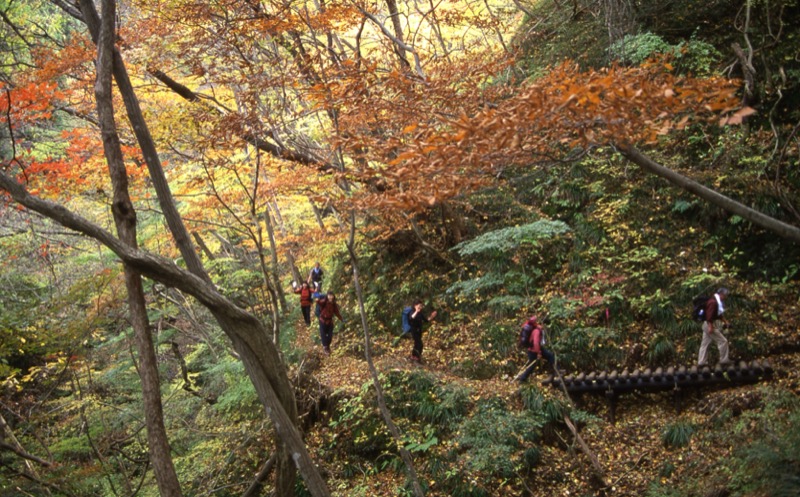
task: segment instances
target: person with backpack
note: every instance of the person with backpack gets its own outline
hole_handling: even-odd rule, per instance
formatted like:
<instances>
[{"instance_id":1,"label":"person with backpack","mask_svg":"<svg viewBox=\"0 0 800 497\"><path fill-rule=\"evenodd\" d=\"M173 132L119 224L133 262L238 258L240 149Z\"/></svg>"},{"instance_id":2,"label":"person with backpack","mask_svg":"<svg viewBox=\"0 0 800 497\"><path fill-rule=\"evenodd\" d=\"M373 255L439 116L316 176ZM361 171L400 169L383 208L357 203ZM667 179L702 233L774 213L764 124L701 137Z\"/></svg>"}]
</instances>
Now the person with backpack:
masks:
<instances>
[{"instance_id":1,"label":"person with backpack","mask_svg":"<svg viewBox=\"0 0 800 497\"><path fill-rule=\"evenodd\" d=\"M331 291L326 294L320 295L317 301L319 328L320 337L325 354L329 355L331 352L330 346L332 341L334 328L334 316L338 317L341 322L345 322L341 315L338 304L336 301L335 296Z\"/></svg>"},{"instance_id":2,"label":"person with backpack","mask_svg":"<svg viewBox=\"0 0 800 497\"><path fill-rule=\"evenodd\" d=\"M401 340L407 337L410 337L411 326L409 320L409 318L414 309L412 305L404 306L401 316L401 331L400 335L395 338L392 343L392 346L397 346Z\"/></svg>"},{"instance_id":3,"label":"person with backpack","mask_svg":"<svg viewBox=\"0 0 800 497\"><path fill-rule=\"evenodd\" d=\"M698 356L698 366L707 366L707 351L712 341L716 343L720 356L719 365L724 365L730 363L729 354L729 345L727 340L721 332L728 324L723 315L725 311L724 302L729 293L727 288L722 287L718 289L714 295L708 299L702 313L703 319L702 327L703 335Z\"/></svg>"},{"instance_id":4,"label":"person with backpack","mask_svg":"<svg viewBox=\"0 0 800 497\"><path fill-rule=\"evenodd\" d=\"M304 281L300 287L294 287L293 290L294 294L299 294L301 310L306 325L311 326L311 308L313 301L313 293L308 283Z\"/></svg>"},{"instance_id":5,"label":"person with backpack","mask_svg":"<svg viewBox=\"0 0 800 497\"><path fill-rule=\"evenodd\" d=\"M324 274L319 262L316 262L314 267L310 271L307 281L312 287L315 292L322 292L322 281Z\"/></svg>"},{"instance_id":6,"label":"person with backpack","mask_svg":"<svg viewBox=\"0 0 800 497\"><path fill-rule=\"evenodd\" d=\"M413 345L410 357L412 361L421 362L423 349L422 335L424 323L431 321L437 316L437 311L433 311L430 316L426 316L423 311L424 305L420 299L414 302L411 310L408 315L408 328L413 340Z\"/></svg>"},{"instance_id":7,"label":"person with backpack","mask_svg":"<svg viewBox=\"0 0 800 497\"><path fill-rule=\"evenodd\" d=\"M533 371L537 360L544 357L551 367L554 367L555 361L555 357L552 352L544 348L546 341L544 329L539 325L537 316L533 315L523 324L520 334L519 346L526 349L527 357L527 368L516 378L520 383L525 382Z\"/></svg>"}]
</instances>

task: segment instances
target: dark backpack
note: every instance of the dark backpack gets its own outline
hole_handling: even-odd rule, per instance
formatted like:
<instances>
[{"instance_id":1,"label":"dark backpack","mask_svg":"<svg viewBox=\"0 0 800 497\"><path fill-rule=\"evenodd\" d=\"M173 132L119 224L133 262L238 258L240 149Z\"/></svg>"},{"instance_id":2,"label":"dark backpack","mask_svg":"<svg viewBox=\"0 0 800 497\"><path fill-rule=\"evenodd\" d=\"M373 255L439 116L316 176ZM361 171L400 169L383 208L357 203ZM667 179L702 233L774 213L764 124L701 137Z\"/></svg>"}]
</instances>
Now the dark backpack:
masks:
<instances>
[{"instance_id":1,"label":"dark backpack","mask_svg":"<svg viewBox=\"0 0 800 497\"><path fill-rule=\"evenodd\" d=\"M409 319L411 314L413 310L413 307L409 306L403 309L401 318L402 324L402 329L403 333L407 333L411 331L411 327Z\"/></svg>"},{"instance_id":2,"label":"dark backpack","mask_svg":"<svg viewBox=\"0 0 800 497\"><path fill-rule=\"evenodd\" d=\"M321 314L321 307L319 301L317 301L315 307L315 311L314 309L315 316L319 318Z\"/></svg>"},{"instance_id":3,"label":"dark backpack","mask_svg":"<svg viewBox=\"0 0 800 497\"><path fill-rule=\"evenodd\" d=\"M526 323L522 327L520 332L518 344L519 348L526 349L530 347L530 341L532 333L534 329L531 325Z\"/></svg>"},{"instance_id":4,"label":"dark backpack","mask_svg":"<svg viewBox=\"0 0 800 497\"><path fill-rule=\"evenodd\" d=\"M699 322L705 321L705 311L708 301L711 297L705 295L695 297L692 301L693 305L692 320Z\"/></svg>"}]
</instances>

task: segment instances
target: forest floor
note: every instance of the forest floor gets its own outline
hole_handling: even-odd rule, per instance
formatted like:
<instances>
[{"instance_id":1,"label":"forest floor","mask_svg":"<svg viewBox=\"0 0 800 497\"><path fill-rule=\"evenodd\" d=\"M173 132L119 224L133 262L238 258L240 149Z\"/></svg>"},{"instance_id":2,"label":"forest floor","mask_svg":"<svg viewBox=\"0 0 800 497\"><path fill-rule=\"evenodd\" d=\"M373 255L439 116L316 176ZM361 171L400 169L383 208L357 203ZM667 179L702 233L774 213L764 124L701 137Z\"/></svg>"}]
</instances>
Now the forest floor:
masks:
<instances>
[{"instance_id":1,"label":"forest floor","mask_svg":"<svg viewBox=\"0 0 800 497\"><path fill-rule=\"evenodd\" d=\"M602 396L585 395L575 400L578 408L592 415L590 421L579 425L581 435L603 468L603 484L593 478L590 460L581 450L566 427L547 431L542 442L542 460L524 484L497 481L502 495L644 495L652 484L669 485L687 478L703 478L720 458L728 458L737 447L730 444L720 444L719 439L693 435L688 447L668 448L662 439L665 428L678 420L692 425L700 433L718 424L721 412L736 417L749 410L760 408L763 383L729 388L701 388L686 393L679 413L671 393L633 393L620 396L617 404L615 425L608 421L609 407ZM474 343L452 346L444 345L434 332L425 336L425 362L419 364L410 360L411 340L402 340L394 347L389 339L373 338L373 358L378 371L424 369L444 383L457 383L467 388L473 402L483 398L503 397L510 409L523 410L519 384L506 375L497 375L488 379L471 379L455 374L449 366L455 354L475 354ZM356 395L371 377L363 354L363 338L348 332L334 336L331 355L324 355L318 339L316 322L309 327L299 326L295 345L307 352L314 378L330 392L339 392L345 397ZM800 353L791 353L768 357L775 372L768 383L800 394ZM370 477L369 490L373 495L392 495L405 479L404 475L386 471ZM327 424L317 422L308 433L309 444L322 443ZM539 384L550 376L540 364L528 381ZM546 387L541 387L547 395L564 396L562 392ZM447 495L436 491L435 481L431 486L429 495ZM524 353L518 352L519 369L524 366Z\"/></svg>"}]
</instances>

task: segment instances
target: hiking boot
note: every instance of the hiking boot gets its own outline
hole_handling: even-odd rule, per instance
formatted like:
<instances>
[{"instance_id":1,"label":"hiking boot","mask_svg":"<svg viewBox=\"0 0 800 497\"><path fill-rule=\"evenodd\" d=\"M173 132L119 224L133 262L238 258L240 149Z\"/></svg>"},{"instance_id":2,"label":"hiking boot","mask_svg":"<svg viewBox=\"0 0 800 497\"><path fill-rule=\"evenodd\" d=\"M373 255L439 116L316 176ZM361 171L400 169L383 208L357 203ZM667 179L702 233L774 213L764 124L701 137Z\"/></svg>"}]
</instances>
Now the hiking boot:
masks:
<instances>
[{"instance_id":1,"label":"hiking boot","mask_svg":"<svg viewBox=\"0 0 800 497\"><path fill-rule=\"evenodd\" d=\"M323 346L323 350L326 355L330 355L331 354L331 350L329 346L325 346L324 348Z\"/></svg>"}]
</instances>

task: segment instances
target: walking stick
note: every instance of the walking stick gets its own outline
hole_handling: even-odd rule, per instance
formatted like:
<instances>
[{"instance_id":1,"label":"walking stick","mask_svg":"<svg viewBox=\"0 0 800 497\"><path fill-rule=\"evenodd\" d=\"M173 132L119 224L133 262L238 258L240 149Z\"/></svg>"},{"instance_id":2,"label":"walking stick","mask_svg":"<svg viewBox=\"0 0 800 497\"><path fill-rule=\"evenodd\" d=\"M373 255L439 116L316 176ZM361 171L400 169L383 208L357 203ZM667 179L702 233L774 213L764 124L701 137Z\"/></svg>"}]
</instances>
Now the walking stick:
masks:
<instances>
[{"instance_id":1,"label":"walking stick","mask_svg":"<svg viewBox=\"0 0 800 497\"><path fill-rule=\"evenodd\" d=\"M408 334L410 334L410 332L404 331L400 335L393 340L392 345L393 346L397 346L402 338L403 338Z\"/></svg>"},{"instance_id":2,"label":"walking stick","mask_svg":"<svg viewBox=\"0 0 800 497\"><path fill-rule=\"evenodd\" d=\"M533 365L538 361L538 356L537 358L530 361L509 381L513 382L516 381L524 372L526 370Z\"/></svg>"}]
</instances>

